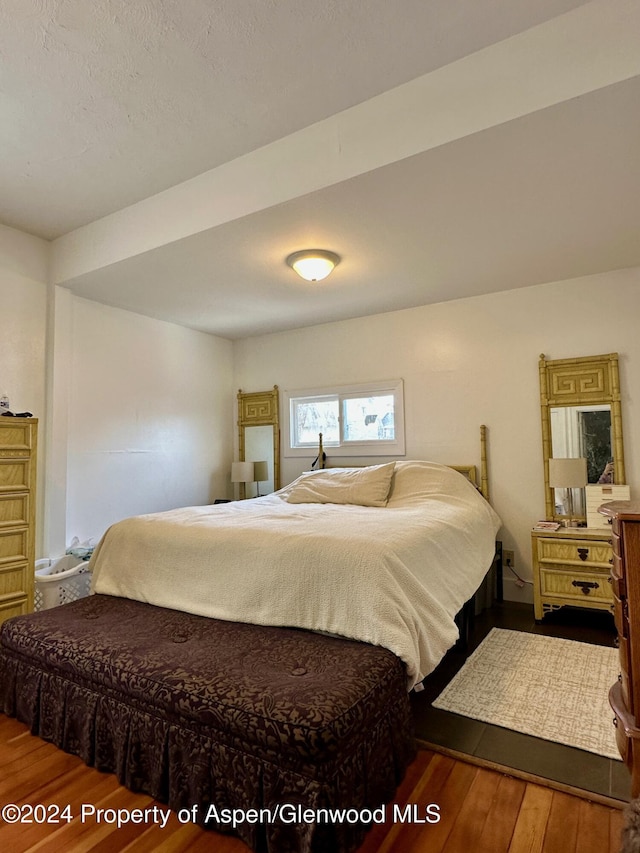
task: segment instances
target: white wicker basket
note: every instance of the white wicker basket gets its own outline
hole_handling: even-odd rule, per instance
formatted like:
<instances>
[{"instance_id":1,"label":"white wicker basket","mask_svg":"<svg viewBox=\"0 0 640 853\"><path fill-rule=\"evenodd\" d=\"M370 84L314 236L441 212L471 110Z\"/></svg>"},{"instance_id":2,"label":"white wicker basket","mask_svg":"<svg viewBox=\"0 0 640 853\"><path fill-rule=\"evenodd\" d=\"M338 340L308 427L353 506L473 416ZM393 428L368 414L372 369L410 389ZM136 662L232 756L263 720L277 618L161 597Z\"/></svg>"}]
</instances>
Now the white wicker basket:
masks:
<instances>
[{"instance_id":1,"label":"white wicker basket","mask_svg":"<svg viewBox=\"0 0 640 853\"><path fill-rule=\"evenodd\" d=\"M51 559L43 559L36 561L34 605L36 611L44 610L77 600L89 594L91 581L91 572L87 571L88 563L72 555Z\"/></svg>"}]
</instances>

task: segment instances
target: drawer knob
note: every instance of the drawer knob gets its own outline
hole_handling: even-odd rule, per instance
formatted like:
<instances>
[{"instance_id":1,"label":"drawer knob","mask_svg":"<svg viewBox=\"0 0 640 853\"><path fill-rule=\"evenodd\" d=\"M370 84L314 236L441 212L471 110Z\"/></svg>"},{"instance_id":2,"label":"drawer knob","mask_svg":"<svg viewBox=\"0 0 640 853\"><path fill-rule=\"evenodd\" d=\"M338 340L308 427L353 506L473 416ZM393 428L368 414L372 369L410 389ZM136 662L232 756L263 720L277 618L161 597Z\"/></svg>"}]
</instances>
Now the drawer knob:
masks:
<instances>
[{"instance_id":1,"label":"drawer knob","mask_svg":"<svg viewBox=\"0 0 640 853\"><path fill-rule=\"evenodd\" d=\"M581 581L577 580L573 580L572 583L573 586L581 589L584 595L589 595L592 589L596 589L600 586L597 582Z\"/></svg>"},{"instance_id":2,"label":"drawer knob","mask_svg":"<svg viewBox=\"0 0 640 853\"><path fill-rule=\"evenodd\" d=\"M580 546L577 550L578 555L580 560L585 561L586 561L589 553L589 549L587 548L580 548Z\"/></svg>"},{"instance_id":3,"label":"drawer knob","mask_svg":"<svg viewBox=\"0 0 640 853\"><path fill-rule=\"evenodd\" d=\"M613 721L613 726L617 728L618 724L618 721L616 717L614 717L612 723Z\"/></svg>"}]
</instances>

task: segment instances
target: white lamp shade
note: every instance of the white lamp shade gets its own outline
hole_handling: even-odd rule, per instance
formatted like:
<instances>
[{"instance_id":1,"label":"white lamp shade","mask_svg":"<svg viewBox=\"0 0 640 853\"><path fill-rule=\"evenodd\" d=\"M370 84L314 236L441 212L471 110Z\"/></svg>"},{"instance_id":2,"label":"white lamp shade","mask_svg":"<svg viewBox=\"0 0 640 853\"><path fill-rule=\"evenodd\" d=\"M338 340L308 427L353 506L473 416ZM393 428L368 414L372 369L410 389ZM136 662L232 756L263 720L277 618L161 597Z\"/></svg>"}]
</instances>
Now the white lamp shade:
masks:
<instances>
[{"instance_id":1,"label":"white lamp shade","mask_svg":"<svg viewBox=\"0 0 640 853\"><path fill-rule=\"evenodd\" d=\"M587 462L586 458L549 458L549 486L553 488L584 488L587 484Z\"/></svg>"},{"instance_id":2,"label":"white lamp shade","mask_svg":"<svg viewBox=\"0 0 640 853\"><path fill-rule=\"evenodd\" d=\"M254 474L254 462L232 462L231 481L235 483L246 483L255 481Z\"/></svg>"},{"instance_id":3,"label":"white lamp shade","mask_svg":"<svg viewBox=\"0 0 640 853\"><path fill-rule=\"evenodd\" d=\"M286 260L287 264L292 267L299 276L308 281L319 281L325 278L329 275L340 260L339 256L335 253L324 250L303 250L289 255Z\"/></svg>"},{"instance_id":4,"label":"white lamp shade","mask_svg":"<svg viewBox=\"0 0 640 853\"><path fill-rule=\"evenodd\" d=\"M254 464L254 478L256 482L264 482L269 479L268 470L268 463L265 461L255 461Z\"/></svg>"}]
</instances>

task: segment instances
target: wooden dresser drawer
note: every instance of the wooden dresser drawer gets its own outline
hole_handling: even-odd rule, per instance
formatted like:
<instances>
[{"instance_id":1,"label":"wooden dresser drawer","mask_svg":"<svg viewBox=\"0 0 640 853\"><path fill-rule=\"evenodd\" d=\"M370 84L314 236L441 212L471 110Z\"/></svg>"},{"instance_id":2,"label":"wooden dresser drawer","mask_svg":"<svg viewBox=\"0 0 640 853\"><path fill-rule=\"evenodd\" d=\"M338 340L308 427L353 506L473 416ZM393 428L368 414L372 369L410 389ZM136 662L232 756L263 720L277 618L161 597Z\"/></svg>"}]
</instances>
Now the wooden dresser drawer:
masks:
<instances>
[{"instance_id":1,"label":"wooden dresser drawer","mask_svg":"<svg viewBox=\"0 0 640 853\"><path fill-rule=\"evenodd\" d=\"M0 458L0 493L4 493L30 490L31 476L31 461L26 458Z\"/></svg>"},{"instance_id":2,"label":"wooden dresser drawer","mask_svg":"<svg viewBox=\"0 0 640 853\"><path fill-rule=\"evenodd\" d=\"M613 592L613 613L615 626L619 636L627 638L629 634L626 607L626 603L624 599L619 597L615 594L615 586Z\"/></svg>"},{"instance_id":3,"label":"wooden dresser drawer","mask_svg":"<svg viewBox=\"0 0 640 853\"><path fill-rule=\"evenodd\" d=\"M609 694L609 701L614 714L614 719L616 742L621 756L626 765L630 768L632 775L632 797L637 797L640 793L640 778L638 758L640 753L640 730L636 724L636 720L627 707L623 700L621 686L619 681L611 687Z\"/></svg>"},{"instance_id":4,"label":"wooden dresser drawer","mask_svg":"<svg viewBox=\"0 0 640 853\"><path fill-rule=\"evenodd\" d=\"M620 539L620 535L618 529L613 529L611 537L611 542L612 550L614 555L620 558L622 553L622 549Z\"/></svg>"},{"instance_id":5,"label":"wooden dresser drawer","mask_svg":"<svg viewBox=\"0 0 640 853\"><path fill-rule=\"evenodd\" d=\"M36 443L35 419L24 419L20 418L3 423L3 427L0 431L0 457L18 455L29 456L34 452Z\"/></svg>"},{"instance_id":6,"label":"wooden dresser drawer","mask_svg":"<svg viewBox=\"0 0 640 853\"><path fill-rule=\"evenodd\" d=\"M33 610L35 541L35 497L37 462L37 418L0 417L0 623L13 616L27 613Z\"/></svg>"},{"instance_id":7,"label":"wooden dresser drawer","mask_svg":"<svg viewBox=\"0 0 640 853\"><path fill-rule=\"evenodd\" d=\"M29 522L29 492L15 493L4 493L0 492L0 529L4 528L20 526L26 526Z\"/></svg>"},{"instance_id":8,"label":"wooden dresser drawer","mask_svg":"<svg viewBox=\"0 0 640 853\"><path fill-rule=\"evenodd\" d=\"M32 608L29 600L26 598L15 600L7 600L6 602L0 601L0 624L4 621L14 616L23 615L29 613Z\"/></svg>"},{"instance_id":9,"label":"wooden dresser drawer","mask_svg":"<svg viewBox=\"0 0 640 853\"><path fill-rule=\"evenodd\" d=\"M614 594L621 599L625 599L627 594L625 577L623 571L623 566L620 558L614 555L611 568L610 575L612 587Z\"/></svg>"},{"instance_id":10,"label":"wooden dresser drawer","mask_svg":"<svg viewBox=\"0 0 640 853\"><path fill-rule=\"evenodd\" d=\"M629 769L633 764L632 739L627 736L620 719L614 711L615 731L616 745L623 761Z\"/></svg>"},{"instance_id":11,"label":"wooden dresser drawer","mask_svg":"<svg viewBox=\"0 0 640 853\"><path fill-rule=\"evenodd\" d=\"M621 688L622 698L626 707L629 708L631 704L631 698L633 695L633 688L630 653L630 648L628 639L619 636L619 652L620 672L619 681Z\"/></svg>"},{"instance_id":12,"label":"wooden dresser drawer","mask_svg":"<svg viewBox=\"0 0 640 853\"><path fill-rule=\"evenodd\" d=\"M538 559L541 564L555 563L588 567L595 567L610 570L612 552L608 539L600 540L561 539L539 538L537 543L538 551Z\"/></svg>"},{"instance_id":13,"label":"wooden dresser drawer","mask_svg":"<svg viewBox=\"0 0 640 853\"><path fill-rule=\"evenodd\" d=\"M25 527L14 529L0 529L0 569L10 564L25 562L29 560L29 527Z\"/></svg>"},{"instance_id":14,"label":"wooden dresser drawer","mask_svg":"<svg viewBox=\"0 0 640 853\"><path fill-rule=\"evenodd\" d=\"M569 571L551 567L540 567L540 591L543 596L551 596L576 601L568 601L568 603L583 604L588 600L613 606L614 602L613 593L607 575L604 571Z\"/></svg>"},{"instance_id":15,"label":"wooden dresser drawer","mask_svg":"<svg viewBox=\"0 0 640 853\"><path fill-rule=\"evenodd\" d=\"M29 584L27 582L29 568L27 562L21 565L9 568L0 568L0 602L4 601L10 598L15 599L19 597L27 597Z\"/></svg>"},{"instance_id":16,"label":"wooden dresser drawer","mask_svg":"<svg viewBox=\"0 0 640 853\"><path fill-rule=\"evenodd\" d=\"M640 501L613 501L603 505L599 511L612 520L612 532L611 543L613 556L611 571L612 591L614 595L614 618L618 634L620 673L618 680L610 689L609 700L615 714L616 740L621 755L631 772L631 798L640 797L640 563Z\"/></svg>"}]
</instances>

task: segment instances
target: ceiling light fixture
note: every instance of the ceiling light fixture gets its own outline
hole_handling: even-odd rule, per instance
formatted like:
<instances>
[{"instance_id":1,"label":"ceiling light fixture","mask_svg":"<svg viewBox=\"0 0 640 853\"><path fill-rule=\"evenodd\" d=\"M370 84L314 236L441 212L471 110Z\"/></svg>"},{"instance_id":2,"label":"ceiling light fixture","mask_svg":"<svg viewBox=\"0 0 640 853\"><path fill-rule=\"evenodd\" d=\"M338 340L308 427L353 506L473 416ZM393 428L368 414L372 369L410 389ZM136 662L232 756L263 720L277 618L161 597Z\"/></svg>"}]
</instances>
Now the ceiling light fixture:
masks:
<instances>
[{"instance_id":1,"label":"ceiling light fixture","mask_svg":"<svg viewBox=\"0 0 640 853\"><path fill-rule=\"evenodd\" d=\"M291 254L286 258L286 263L295 270L295 272L307 281L318 281L326 278L340 261L340 257L336 254L330 251L315 249L299 251Z\"/></svg>"}]
</instances>

